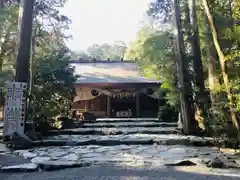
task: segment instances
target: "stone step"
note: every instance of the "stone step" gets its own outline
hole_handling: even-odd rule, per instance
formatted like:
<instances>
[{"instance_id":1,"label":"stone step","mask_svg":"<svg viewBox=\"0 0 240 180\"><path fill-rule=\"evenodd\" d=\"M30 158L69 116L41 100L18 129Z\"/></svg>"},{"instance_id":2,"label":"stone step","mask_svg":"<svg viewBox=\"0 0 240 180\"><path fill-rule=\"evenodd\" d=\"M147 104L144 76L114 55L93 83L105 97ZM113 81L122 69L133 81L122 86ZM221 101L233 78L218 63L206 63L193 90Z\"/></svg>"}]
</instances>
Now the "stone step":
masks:
<instances>
[{"instance_id":1,"label":"stone step","mask_svg":"<svg viewBox=\"0 0 240 180\"><path fill-rule=\"evenodd\" d=\"M99 122L109 122L113 123L118 122L173 122L171 121L164 121L160 119L154 118L97 118L96 121ZM86 120L84 121L89 121L87 120ZM92 122L91 119L90 121Z\"/></svg>"},{"instance_id":2,"label":"stone step","mask_svg":"<svg viewBox=\"0 0 240 180\"><path fill-rule=\"evenodd\" d=\"M130 123L125 122L111 123L103 123L97 122L99 123L85 123L81 125L80 126L80 127L85 128L104 128L124 127L132 128L137 127L150 127L148 128L155 127L176 127L178 126L177 123L172 123L160 122L156 123L150 122L128 122Z\"/></svg>"},{"instance_id":3,"label":"stone step","mask_svg":"<svg viewBox=\"0 0 240 180\"><path fill-rule=\"evenodd\" d=\"M36 141L32 144L35 146L75 146L96 145L105 146L128 145L149 145L153 144L170 145L187 145L204 146L208 145L209 146L213 145L213 140L210 138L203 138L192 136L183 136L171 134L165 135L153 135L147 134L143 135L139 134L135 134L133 135L111 135L107 136L91 135L61 135L57 136L49 137L44 140L40 141Z\"/></svg>"},{"instance_id":4,"label":"stone step","mask_svg":"<svg viewBox=\"0 0 240 180\"><path fill-rule=\"evenodd\" d=\"M162 121L157 118L97 118L97 121Z\"/></svg>"},{"instance_id":5,"label":"stone step","mask_svg":"<svg viewBox=\"0 0 240 180\"><path fill-rule=\"evenodd\" d=\"M71 129L55 130L51 131L46 134L47 136L60 134L63 135L113 135L126 134L124 135L131 134L178 134L178 130L175 129L177 128L169 127L171 128L167 127L162 128L156 127L149 128L147 127L136 127L130 128L124 127L126 128L81 128Z\"/></svg>"},{"instance_id":6,"label":"stone step","mask_svg":"<svg viewBox=\"0 0 240 180\"><path fill-rule=\"evenodd\" d=\"M103 119L101 120L97 119L96 121L88 120L84 120L84 123L94 123L92 124L97 123L144 123L142 122L149 123L147 122L156 123L175 123L173 122L164 122L160 120L148 120L142 119L142 120L126 119L121 119L117 120L113 119L114 120L110 119Z\"/></svg>"}]
</instances>

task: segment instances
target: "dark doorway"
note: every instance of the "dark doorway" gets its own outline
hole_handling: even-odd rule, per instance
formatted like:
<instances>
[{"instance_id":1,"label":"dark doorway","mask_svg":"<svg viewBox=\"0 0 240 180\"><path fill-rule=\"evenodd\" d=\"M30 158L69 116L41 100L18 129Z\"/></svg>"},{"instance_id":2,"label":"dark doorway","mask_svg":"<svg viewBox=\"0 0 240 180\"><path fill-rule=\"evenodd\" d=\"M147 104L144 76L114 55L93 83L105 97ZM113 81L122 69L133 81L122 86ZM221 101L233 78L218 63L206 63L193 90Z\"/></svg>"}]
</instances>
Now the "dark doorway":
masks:
<instances>
[{"instance_id":1,"label":"dark doorway","mask_svg":"<svg viewBox=\"0 0 240 180\"><path fill-rule=\"evenodd\" d=\"M120 116L125 117L129 117L133 118L136 117L136 102L135 98L128 98L118 99L112 98L111 103L112 110L111 115L111 117L116 118Z\"/></svg>"},{"instance_id":2,"label":"dark doorway","mask_svg":"<svg viewBox=\"0 0 240 180\"><path fill-rule=\"evenodd\" d=\"M159 100L157 99L155 99L145 94L140 94L140 117L143 118L157 118L158 114L158 108Z\"/></svg>"}]
</instances>

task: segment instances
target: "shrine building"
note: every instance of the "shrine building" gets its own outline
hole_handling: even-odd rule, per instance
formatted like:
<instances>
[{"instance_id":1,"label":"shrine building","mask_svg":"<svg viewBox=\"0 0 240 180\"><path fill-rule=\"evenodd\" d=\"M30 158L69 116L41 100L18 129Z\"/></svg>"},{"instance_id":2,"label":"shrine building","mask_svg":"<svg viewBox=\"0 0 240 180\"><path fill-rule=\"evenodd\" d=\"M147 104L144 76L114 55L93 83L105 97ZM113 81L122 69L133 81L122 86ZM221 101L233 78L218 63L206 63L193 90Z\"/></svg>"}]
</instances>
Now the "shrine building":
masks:
<instances>
[{"instance_id":1,"label":"shrine building","mask_svg":"<svg viewBox=\"0 0 240 180\"><path fill-rule=\"evenodd\" d=\"M78 113L87 112L94 114L98 118L157 118L159 106L159 97L155 93L162 83L154 79L147 79L140 74L139 67L135 61L126 61L120 60L116 61L98 60L89 61L79 60L77 61L71 61L71 65L75 68L75 73L80 76L75 85L76 93L72 107L72 110L76 110Z\"/></svg>"}]
</instances>

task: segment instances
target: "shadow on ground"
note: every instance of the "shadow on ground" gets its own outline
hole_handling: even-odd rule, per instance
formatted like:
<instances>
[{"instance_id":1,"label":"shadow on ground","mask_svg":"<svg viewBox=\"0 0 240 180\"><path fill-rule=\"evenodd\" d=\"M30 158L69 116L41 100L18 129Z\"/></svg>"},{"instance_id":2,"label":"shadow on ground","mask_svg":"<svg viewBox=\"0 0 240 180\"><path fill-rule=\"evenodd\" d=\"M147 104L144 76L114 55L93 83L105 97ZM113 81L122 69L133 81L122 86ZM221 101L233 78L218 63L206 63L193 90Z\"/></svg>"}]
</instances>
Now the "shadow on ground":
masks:
<instances>
[{"instance_id":1,"label":"shadow on ground","mask_svg":"<svg viewBox=\"0 0 240 180\"><path fill-rule=\"evenodd\" d=\"M30 173L12 174L8 174L0 173L0 179L5 180L64 180L111 180L127 180L131 179L138 180L197 180L235 180L240 179L239 177L234 177L230 175L210 175L198 173L180 171L174 168L161 168L157 169L139 168L131 168L116 166L109 166L103 165L105 166L98 166L94 167L82 168L67 169L58 171L50 172L40 172Z\"/></svg>"}]
</instances>

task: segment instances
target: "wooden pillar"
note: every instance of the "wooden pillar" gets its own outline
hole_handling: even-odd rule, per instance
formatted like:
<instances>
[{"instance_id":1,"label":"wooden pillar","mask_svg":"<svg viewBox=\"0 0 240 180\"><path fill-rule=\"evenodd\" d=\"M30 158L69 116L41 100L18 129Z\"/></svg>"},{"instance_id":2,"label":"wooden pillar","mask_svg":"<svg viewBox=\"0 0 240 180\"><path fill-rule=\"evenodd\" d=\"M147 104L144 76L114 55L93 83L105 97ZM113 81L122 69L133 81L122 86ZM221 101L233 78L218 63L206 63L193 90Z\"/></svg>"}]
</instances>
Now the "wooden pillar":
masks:
<instances>
[{"instance_id":1,"label":"wooden pillar","mask_svg":"<svg viewBox=\"0 0 240 180\"><path fill-rule=\"evenodd\" d=\"M139 118L140 116L140 93L138 92L136 92L136 118Z\"/></svg>"},{"instance_id":2,"label":"wooden pillar","mask_svg":"<svg viewBox=\"0 0 240 180\"><path fill-rule=\"evenodd\" d=\"M109 96L107 96L107 118L111 118L111 97Z\"/></svg>"},{"instance_id":3,"label":"wooden pillar","mask_svg":"<svg viewBox=\"0 0 240 180\"><path fill-rule=\"evenodd\" d=\"M91 111L91 100L87 100L87 110L90 111Z\"/></svg>"}]
</instances>

